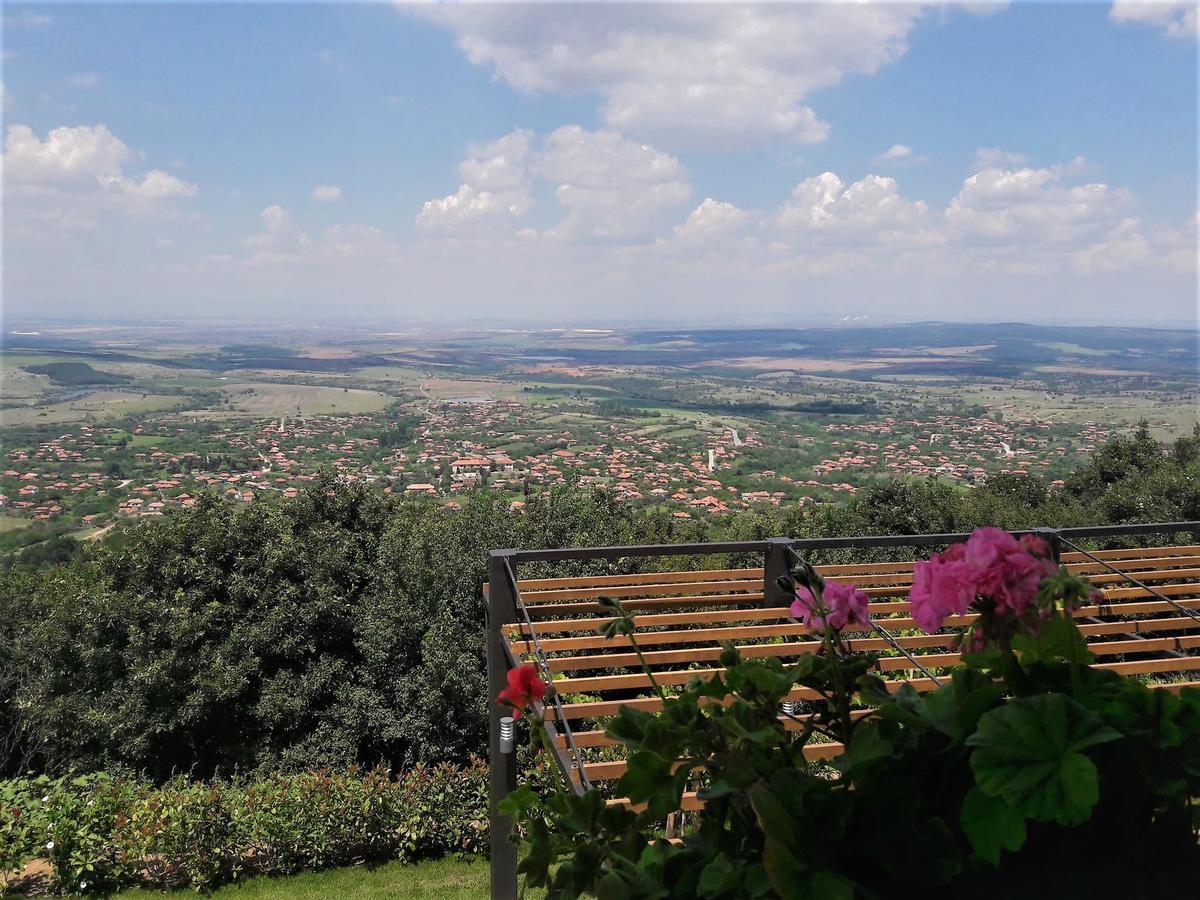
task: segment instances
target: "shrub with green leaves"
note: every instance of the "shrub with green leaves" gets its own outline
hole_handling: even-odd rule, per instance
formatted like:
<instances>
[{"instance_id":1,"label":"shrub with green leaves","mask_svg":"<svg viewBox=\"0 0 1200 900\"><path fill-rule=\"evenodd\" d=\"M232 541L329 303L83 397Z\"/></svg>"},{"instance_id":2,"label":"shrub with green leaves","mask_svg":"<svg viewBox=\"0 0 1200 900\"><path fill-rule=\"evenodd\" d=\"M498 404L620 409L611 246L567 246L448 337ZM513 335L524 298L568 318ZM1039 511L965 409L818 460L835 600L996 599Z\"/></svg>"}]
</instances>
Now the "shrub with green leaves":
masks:
<instances>
[{"instance_id":1,"label":"shrub with green leaves","mask_svg":"<svg viewBox=\"0 0 1200 900\"><path fill-rule=\"evenodd\" d=\"M466 854L484 854L489 849L488 782L487 765L476 759L467 769L461 769L445 763L431 766L417 765L401 778L396 828L400 841L398 849L400 857L413 859L451 852Z\"/></svg>"},{"instance_id":2,"label":"shrub with green leaves","mask_svg":"<svg viewBox=\"0 0 1200 900\"><path fill-rule=\"evenodd\" d=\"M17 869L28 859L39 852L46 841L46 825L42 810L42 798L46 796L52 782L47 776L42 777L0 781L0 886L5 874Z\"/></svg>"},{"instance_id":3,"label":"shrub with green leaves","mask_svg":"<svg viewBox=\"0 0 1200 900\"><path fill-rule=\"evenodd\" d=\"M322 770L228 782L193 782L179 776L158 787L146 781L101 773L84 776L21 778L0 782L0 873L17 871L31 859L44 858L52 868L51 887L66 893L104 893L135 884L166 888L186 886L204 890L248 874L284 874L367 861L396 859L409 861L446 855L488 852L488 769L475 757L465 766L420 766L395 778L386 770Z\"/></svg>"},{"instance_id":4,"label":"shrub with green leaves","mask_svg":"<svg viewBox=\"0 0 1200 900\"><path fill-rule=\"evenodd\" d=\"M391 854L397 842L394 824L398 816L399 789L382 769L365 773L322 770L295 776L280 776L246 785L233 812L233 825L238 845L248 848L256 860L256 870L272 874L284 874L348 863L357 860L383 858Z\"/></svg>"},{"instance_id":5,"label":"shrub with green leaves","mask_svg":"<svg viewBox=\"0 0 1200 900\"><path fill-rule=\"evenodd\" d=\"M190 885L198 889L217 883L235 868L231 804L238 801L238 791L220 783L191 782L180 776L155 789L146 788L117 821L113 839L123 857L140 870L140 880L164 887Z\"/></svg>"},{"instance_id":6,"label":"shrub with green leaves","mask_svg":"<svg viewBox=\"0 0 1200 900\"><path fill-rule=\"evenodd\" d=\"M61 890L72 892L102 892L115 889L130 880L137 865L122 852L121 844L113 839L119 824L135 804L144 786L125 778L97 773L61 780L48 795L42 810L46 828L43 854L53 866L54 884Z\"/></svg>"}]
</instances>

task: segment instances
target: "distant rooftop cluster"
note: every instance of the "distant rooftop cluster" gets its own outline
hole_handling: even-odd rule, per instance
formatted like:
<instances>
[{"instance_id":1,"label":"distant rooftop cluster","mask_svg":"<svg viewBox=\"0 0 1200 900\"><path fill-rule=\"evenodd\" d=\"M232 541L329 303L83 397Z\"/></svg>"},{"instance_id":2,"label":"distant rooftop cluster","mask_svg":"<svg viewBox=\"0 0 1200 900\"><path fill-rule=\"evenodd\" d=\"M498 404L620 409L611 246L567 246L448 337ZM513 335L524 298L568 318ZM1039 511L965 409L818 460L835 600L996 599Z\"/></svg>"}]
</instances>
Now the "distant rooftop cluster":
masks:
<instances>
[{"instance_id":1,"label":"distant rooftop cluster","mask_svg":"<svg viewBox=\"0 0 1200 900\"><path fill-rule=\"evenodd\" d=\"M752 427L703 416L693 421L647 413L614 417L562 412L557 403L535 407L512 401L462 397L423 403L399 440L380 438L397 425L391 414L324 415L261 420L252 424L199 420L185 413L170 413L128 429L84 423L31 447L10 449L0 484L2 513L41 522L64 519L98 530L117 520L159 516L194 504L200 491L211 491L237 504L295 495L324 468L346 482L378 485L384 493L428 497L455 509L462 493L483 488L520 510L529 492L565 484L603 488L629 504L667 506L679 520L766 504L807 506L855 494L874 479L898 476L943 477L972 485L996 473L1039 474L1054 486L1079 459L1110 438L1110 429L1090 422L1076 427L1023 415L1011 406L990 417L955 415L857 417L808 426L758 422Z\"/></svg>"}]
</instances>

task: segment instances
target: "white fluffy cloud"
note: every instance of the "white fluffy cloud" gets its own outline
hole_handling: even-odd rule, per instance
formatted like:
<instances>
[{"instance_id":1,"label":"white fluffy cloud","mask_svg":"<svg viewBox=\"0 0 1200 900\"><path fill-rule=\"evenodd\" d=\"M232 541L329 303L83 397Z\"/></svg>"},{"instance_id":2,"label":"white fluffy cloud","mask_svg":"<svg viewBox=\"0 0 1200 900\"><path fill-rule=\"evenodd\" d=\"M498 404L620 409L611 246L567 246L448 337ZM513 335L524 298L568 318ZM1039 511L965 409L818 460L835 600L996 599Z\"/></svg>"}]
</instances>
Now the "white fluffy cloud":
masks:
<instances>
[{"instance_id":1,"label":"white fluffy cloud","mask_svg":"<svg viewBox=\"0 0 1200 900\"><path fill-rule=\"evenodd\" d=\"M102 124L96 126L62 127L51 130L43 141L26 125L11 125L7 133L4 160L4 175L6 180L19 183L23 182L58 183L93 179L119 174L123 165L132 155L131 150Z\"/></svg>"},{"instance_id":2,"label":"white fluffy cloud","mask_svg":"<svg viewBox=\"0 0 1200 900\"><path fill-rule=\"evenodd\" d=\"M544 232L543 237L566 241L643 242L652 240L658 230L668 224L670 215L691 196L685 168L674 157L610 131L590 131L570 124L538 139L529 131L515 131L496 141L470 147L458 170L462 183L454 194L426 201L416 219L423 230L455 237L513 235L519 227L525 236L537 234L521 222L533 203L534 182L547 183L565 214L558 223Z\"/></svg>"},{"instance_id":3,"label":"white fluffy cloud","mask_svg":"<svg viewBox=\"0 0 1200 900\"><path fill-rule=\"evenodd\" d=\"M1114 21L1150 24L1162 27L1168 35L1178 38L1195 37L1198 33L1198 6L1195 0L1166 0L1115 0L1110 11L1110 16Z\"/></svg>"},{"instance_id":4,"label":"white fluffy cloud","mask_svg":"<svg viewBox=\"0 0 1200 900\"><path fill-rule=\"evenodd\" d=\"M508 227L521 218L532 204L528 161L532 134L524 130L515 130L495 141L469 147L467 156L459 165L460 186L454 194L426 202L417 218L418 225L428 231L464 236L486 234Z\"/></svg>"},{"instance_id":5,"label":"white fluffy cloud","mask_svg":"<svg viewBox=\"0 0 1200 900\"><path fill-rule=\"evenodd\" d=\"M805 102L812 91L834 85L850 74L871 74L905 54L908 35L926 8L917 4L836 3L743 5L725 4L595 4L577 5L440 5L417 12L453 30L465 55L520 91L593 92L603 99L602 114L609 128L659 143L741 144L774 138L814 143L825 139L830 129Z\"/></svg>"},{"instance_id":6,"label":"white fluffy cloud","mask_svg":"<svg viewBox=\"0 0 1200 900\"><path fill-rule=\"evenodd\" d=\"M969 243L1041 246L1048 244L1066 245L1094 238L1120 221L1133 204L1133 197L1128 191L1097 182L1071 186L1064 182L1064 176L1073 169L1070 163L1063 167L1004 169L997 167L985 168L969 177L946 209L947 226L952 235Z\"/></svg>"},{"instance_id":7,"label":"white fluffy cloud","mask_svg":"<svg viewBox=\"0 0 1200 900\"><path fill-rule=\"evenodd\" d=\"M1078 183L1091 166L1080 156L1066 163L1037 168L1001 161L1023 159L1022 155L1000 151L982 151L977 166L945 209L931 209L924 201L906 199L893 179L870 175L849 185L830 172L801 181L767 224L764 236L779 265L811 273L849 273L858 269L933 274L945 277L966 277L983 272L1023 276L1092 275L1132 272L1188 273L1195 271L1197 250L1196 228L1149 228L1132 213L1137 201L1127 189L1094 182Z\"/></svg>"},{"instance_id":8,"label":"white fluffy cloud","mask_svg":"<svg viewBox=\"0 0 1200 900\"><path fill-rule=\"evenodd\" d=\"M1101 183L1077 183L1087 165L1079 158L1068 163L1038 168L985 164L964 180L960 190L944 209L931 209L923 201L907 199L892 180L870 175L848 186L832 172L804 180L765 225L762 240L771 253L748 259L747 274L772 270L811 276L868 279L874 274L900 285L933 278L971 288L984 275L989 285L1022 283L1035 293L1053 281L1063 296L1079 296L1089 282L1079 276L1112 278L1119 275L1179 285L1191 277L1193 295L1198 247L1195 220L1183 227L1150 226L1132 214L1137 200L1125 189Z\"/></svg>"},{"instance_id":9,"label":"white fluffy cloud","mask_svg":"<svg viewBox=\"0 0 1200 900\"><path fill-rule=\"evenodd\" d=\"M264 263L296 258L301 250L310 246L311 241L307 234L294 224L287 210L278 205L272 205L265 208L260 215L263 222L263 230L243 241L244 246L255 252L250 261Z\"/></svg>"},{"instance_id":10,"label":"white fluffy cloud","mask_svg":"<svg viewBox=\"0 0 1200 900\"><path fill-rule=\"evenodd\" d=\"M198 187L157 168L137 176L125 173L127 164L136 157L132 150L104 125L54 128L42 139L28 126L17 124L8 128L3 159L3 177L9 216L16 235L32 235L49 226L63 228L92 228L101 214L146 214L169 209L169 201L196 196Z\"/></svg>"},{"instance_id":11,"label":"white fluffy cloud","mask_svg":"<svg viewBox=\"0 0 1200 900\"><path fill-rule=\"evenodd\" d=\"M321 202L335 202L343 199L343 192L340 187L333 185L319 185L311 191L311 199Z\"/></svg>"},{"instance_id":12,"label":"white fluffy cloud","mask_svg":"<svg viewBox=\"0 0 1200 900\"><path fill-rule=\"evenodd\" d=\"M131 197L146 200L162 200L195 196L199 190L195 186L161 170L152 170L144 175L140 180L123 176L101 176L100 183L105 187L117 191Z\"/></svg>"},{"instance_id":13,"label":"white fluffy cloud","mask_svg":"<svg viewBox=\"0 0 1200 900\"><path fill-rule=\"evenodd\" d=\"M673 238L684 245L707 245L741 235L752 224L754 217L752 213L727 202L719 202L712 198L706 198L689 215L687 220L673 229Z\"/></svg>"},{"instance_id":14,"label":"white fluffy cloud","mask_svg":"<svg viewBox=\"0 0 1200 900\"><path fill-rule=\"evenodd\" d=\"M924 155L917 155L911 146L905 144L897 143L872 158L872 164L883 166L893 169L918 165L928 162L928 157Z\"/></svg>"},{"instance_id":15,"label":"white fluffy cloud","mask_svg":"<svg viewBox=\"0 0 1200 900\"><path fill-rule=\"evenodd\" d=\"M880 160L887 161L903 160L911 157L913 152L911 147L907 145L896 143L878 157Z\"/></svg>"},{"instance_id":16,"label":"white fluffy cloud","mask_svg":"<svg viewBox=\"0 0 1200 900\"><path fill-rule=\"evenodd\" d=\"M549 236L564 239L614 241L650 241L658 229L668 221L667 217L689 198L691 190L684 168L677 159L650 146L636 143L610 131L587 131L577 125L561 127L547 137L537 164L538 175L556 185L555 195L558 202L567 212L566 218L549 232Z\"/></svg>"},{"instance_id":17,"label":"white fluffy cloud","mask_svg":"<svg viewBox=\"0 0 1200 900\"><path fill-rule=\"evenodd\" d=\"M1194 275L1197 269L1197 233L1195 216L1183 228L1159 227L1146 233L1143 224L1138 218L1125 218L1106 233L1101 239L1077 252L1071 260L1077 270L1085 274L1104 274L1156 266L1181 273Z\"/></svg>"},{"instance_id":18,"label":"white fluffy cloud","mask_svg":"<svg viewBox=\"0 0 1200 900\"><path fill-rule=\"evenodd\" d=\"M675 265L707 255L703 265L719 265L723 255L729 266L778 268L824 274L901 266L941 273L990 271L1096 273L1158 267L1187 271L1183 259L1196 245L1184 232L1168 229L1150 233L1134 215L1136 202L1129 190L1083 179L1092 167L1082 156L1061 164L1033 168L1020 153L993 148L979 149L973 169L945 208L931 208L924 200L908 197L894 178L871 173L850 183L830 171L801 180L774 210L764 213L708 197L684 215L692 187L686 169L676 157L608 130L591 131L571 124L542 137L517 131L495 142L471 147L459 170L463 183L456 194L426 202L417 219L421 227L451 237L482 233L491 238L559 245L606 243L636 251L639 260L666 253ZM523 220L538 182L551 188L564 216L539 232ZM896 144L888 154L893 160L912 160L911 148ZM553 221L545 209L537 219Z\"/></svg>"},{"instance_id":19,"label":"white fluffy cloud","mask_svg":"<svg viewBox=\"0 0 1200 900\"><path fill-rule=\"evenodd\" d=\"M465 159L460 163L459 172L462 181L482 191L497 193L520 192L528 188L528 179L525 168L533 133L526 130L515 130L493 142L471 146Z\"/></svg>"},{"instance_id":20,"label":"white fluffy cloud","mask_svg":"<svg viewBox=\"0 0 1200 900\"><path fill-rule=\"evenodd\" d=\"M937 242L938 238L933 230L929 208L923 200L912 201L902 195L896 180L871 174L847 186L835 173L826 172L798 183L774 219L781 236L799 245L870 246Z\"/></svg>"}]
</instances>

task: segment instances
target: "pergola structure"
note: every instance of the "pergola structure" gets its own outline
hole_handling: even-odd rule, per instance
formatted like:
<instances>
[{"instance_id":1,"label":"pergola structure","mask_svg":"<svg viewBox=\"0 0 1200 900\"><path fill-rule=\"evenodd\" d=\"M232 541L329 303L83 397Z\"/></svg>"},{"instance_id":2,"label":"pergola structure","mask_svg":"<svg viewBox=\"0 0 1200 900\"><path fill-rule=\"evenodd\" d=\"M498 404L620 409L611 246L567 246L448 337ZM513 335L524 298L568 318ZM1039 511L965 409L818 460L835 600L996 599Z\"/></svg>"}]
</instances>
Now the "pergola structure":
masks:
<instances>
[{"instance_id":1,"label":"pergola structure","mask_svg":"<svg viewBox=\"0 0 1200 900\"><path fill-rule=\"evenodd\" d=\"M626 636L604 637L598 631L611 620L597 598L614 598L635 615L638 644L658 683L668 688L715 671L724 641L733 642L744 657L794 657L817 650L821 642L788 612L792 598L775 582L796 560L834 551L878 552L879 548L908 548L909 560L815 566L827 581L852 581L870 596L871 627L848 639L852 649L883 652L878 668L890 687L908 683L920 692L937 688L946 669L959 661L954 639L974 615L950 617L939 635L901 634L916 628L907 604L915 556L967 538L963 533L827 539L772 538L764 541L704 544L491 551L487 586L489 695L493 698L505 687L508 669L531 660L554 686L541 710L564 783L577 792L620 777L627 766L607 749L620 743L604 735L603 722L625 704L649 711L662 707ZM1103 601L1083 606L1074 613L1100 668L1156 678L1155 687L1176 691L1184 685L1200 686L1200 521L1089 528L1037 529L1069 571L1084 575L1103 592ZM516 850L507 839L511 823L497 812L497 804L517 786L516 758L505 709L492 702L490 719L491 813L491 897L504 900L517 897ZM521 579L520 565L601 560L635 573ZM757 567L652 572L670 557L731 554L762 559ZM840 743L806 745L808 759L831 758L842 752ZM818 699L813 690L796 686L788 696L789 703ZM1088 550L1097 543L1142 544L1164 540L1175 544ZM684 796L684 809L699 809L703 803L693 791ZM801 727L792 718L783 718L788 728Z\"/></svg>"}]
</instances>

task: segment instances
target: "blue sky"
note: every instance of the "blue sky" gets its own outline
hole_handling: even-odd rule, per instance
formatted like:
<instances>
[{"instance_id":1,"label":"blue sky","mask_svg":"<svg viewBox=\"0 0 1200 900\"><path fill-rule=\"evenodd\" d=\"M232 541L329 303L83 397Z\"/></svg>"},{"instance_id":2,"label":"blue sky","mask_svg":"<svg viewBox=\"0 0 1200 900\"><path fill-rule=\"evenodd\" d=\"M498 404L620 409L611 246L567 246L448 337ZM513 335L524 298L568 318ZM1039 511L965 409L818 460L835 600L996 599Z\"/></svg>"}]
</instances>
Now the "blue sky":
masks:
<instances>
[{"instance_id":1,"label":"blue sky","mask_svg":"<svg viewBox=\"0 0 1200 900\"><path fill-rule=\"evenodd\" d=\"M326 315L401 319L446 314L522 319L729 319L731 296L754 315L991 318L1187 322L1196 311L1197 106L1195 5L1015 4L978 9L879 6L471 6L402 8L387 4L11 5L4 10L5 306L10 316Z\"/></svg>"}]
</instances>

